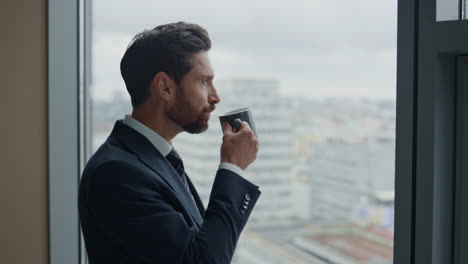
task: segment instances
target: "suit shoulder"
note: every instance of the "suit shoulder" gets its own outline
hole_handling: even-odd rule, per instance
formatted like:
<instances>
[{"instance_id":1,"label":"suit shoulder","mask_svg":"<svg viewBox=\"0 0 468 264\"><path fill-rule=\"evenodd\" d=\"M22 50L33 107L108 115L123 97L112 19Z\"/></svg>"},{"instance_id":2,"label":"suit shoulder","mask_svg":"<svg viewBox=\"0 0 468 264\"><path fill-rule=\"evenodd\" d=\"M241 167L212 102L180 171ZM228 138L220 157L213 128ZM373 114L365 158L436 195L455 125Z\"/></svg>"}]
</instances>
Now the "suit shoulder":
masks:
<instances>
[{"instance_id":1,"label":"suit shoulder","mask_svg":"<svg viewBox=\"0 0 468 264\"><path fill-rule=\"evenodd\" d=\"M138 157L133 153L127 150L120 145L115 143L110 137L106 142L99 147L97 151L93 154L89 160L86 165L85 170L94 170L97 168L109 163L118 164L118 163L127 164L135 164L139 162Z\"/></svg>"},{"instance_id":2,"label":"suit shoulder","mask_svg":"<svg viewBox=\"0 0 468 264\"><path fill-rule=\"evenodd\" d=\"M80 183L80 189L85 189L90 191L95 190L101 190L106 189L110 191L114 190L117 192L123 188L128 188L131 186L140 188L147 187L155 188L156 186L155 178L148 169L138 158L138 157L127 154L113 153L112 155L105 153L106 149L101 147L102 152L96 153L95 160L90 160L84 170Z\"/></svg>"},{"instance_id":3,"label":"suit shoulder","mask_svg":"<svg viewBox=\"0 0 468 264\"><path fill-rule=\"evenodd\" d=\"M92 179L114 177L114 178L125 177L125 178L131 175L134 177L140 175L146 175L148 171L147 167L140 160L137 155L117 145L111 144L108 140L94 153L87 163L82 174L81 182L85 182Z\"/></svg>"}]
</instances>

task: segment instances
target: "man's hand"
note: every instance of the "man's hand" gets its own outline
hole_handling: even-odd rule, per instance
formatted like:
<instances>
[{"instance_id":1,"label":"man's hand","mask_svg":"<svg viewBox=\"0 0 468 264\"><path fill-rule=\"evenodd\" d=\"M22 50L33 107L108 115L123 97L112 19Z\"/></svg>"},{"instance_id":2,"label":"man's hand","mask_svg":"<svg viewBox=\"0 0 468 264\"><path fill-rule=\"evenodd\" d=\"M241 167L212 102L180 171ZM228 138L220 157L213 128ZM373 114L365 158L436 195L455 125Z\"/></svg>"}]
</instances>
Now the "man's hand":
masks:
<instances>
[{"instance_id":1,"label":"man's hand","mask_svg":"<svg viewBox=\"0 0 468 264\"><path fill-rule=\"evenodd\" d=\"M244 171L256 158L258 150L258 141L255 137L248 123L242 120L239 130L236 133L228 122L224 122L223 127L224 134L223 137L223 142L221 148L221 162L228 162L238 166Z\"/></svg>"}]
</instances>

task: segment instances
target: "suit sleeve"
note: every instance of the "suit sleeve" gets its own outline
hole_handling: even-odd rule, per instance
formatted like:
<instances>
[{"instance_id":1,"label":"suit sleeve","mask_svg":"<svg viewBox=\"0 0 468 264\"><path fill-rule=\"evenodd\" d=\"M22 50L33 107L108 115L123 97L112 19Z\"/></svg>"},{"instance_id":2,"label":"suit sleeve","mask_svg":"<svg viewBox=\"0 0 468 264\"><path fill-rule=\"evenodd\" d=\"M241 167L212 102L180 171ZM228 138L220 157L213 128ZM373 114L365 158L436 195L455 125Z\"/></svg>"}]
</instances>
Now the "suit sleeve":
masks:
<instances>
[{"instance_id":1,"label":"suit sleeve","mask_svg":"<svg viewBox=\"0 0 468 264\"><path fill-rule=\"evenodd\" d=\"M188 225L182 214L175 210L164 194L166 187L159 183L154 176L147 171L127 163L117 162L108 162L97 169L88 185L87 200L88 206L99 226L111 240L116 241L133 255L149 263L212 264L228 264L231 260L239 237L260 194L258 187L231 171L223 169L218 170L216 175L205 216L205 220L200 229Z\"/></svg>"}]
</instances>

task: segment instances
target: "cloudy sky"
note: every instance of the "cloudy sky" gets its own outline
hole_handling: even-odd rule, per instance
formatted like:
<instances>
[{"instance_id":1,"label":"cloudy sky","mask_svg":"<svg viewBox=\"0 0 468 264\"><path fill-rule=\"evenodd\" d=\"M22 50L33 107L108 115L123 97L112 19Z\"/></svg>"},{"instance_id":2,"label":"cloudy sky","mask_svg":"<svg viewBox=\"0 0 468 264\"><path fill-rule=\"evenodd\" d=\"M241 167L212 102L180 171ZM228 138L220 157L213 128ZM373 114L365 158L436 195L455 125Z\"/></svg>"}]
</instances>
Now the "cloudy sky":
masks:
<instances>
[{"instance_id":1,"label":"cloudy sky","mask_svg":"<svg viewBox=\"0 0 468 264\"><path fill-rule=\"evenodd\" d=\"M141 0L98 0L92 1L92 94L95 98L106 99L116 91L125 92L125 87L119 71L119 62L131 38L140 31L152 28L160 24L181 21L196 23L206 28L210 34L213 44L210 54L216 76L215 80L238 78L277 79L281 82L281 92L286 95L297 95L315 98L330 96L350 96L394 99L396 88L396 36L397 0L291 0L285 1L263 0L238 0L234 1L216 0L173 0L169 1Z\"/></svg>"}]
</instances>

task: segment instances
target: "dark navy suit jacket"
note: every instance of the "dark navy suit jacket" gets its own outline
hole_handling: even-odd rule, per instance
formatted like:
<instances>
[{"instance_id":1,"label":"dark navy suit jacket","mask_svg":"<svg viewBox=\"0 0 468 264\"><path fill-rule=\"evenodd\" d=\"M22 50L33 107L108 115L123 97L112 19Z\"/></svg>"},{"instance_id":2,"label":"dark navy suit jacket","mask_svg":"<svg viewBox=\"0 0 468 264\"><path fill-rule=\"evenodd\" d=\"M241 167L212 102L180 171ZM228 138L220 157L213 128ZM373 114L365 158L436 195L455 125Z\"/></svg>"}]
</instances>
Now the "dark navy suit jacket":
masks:
<instances>
[{"instance_id":1,"label":"dark navy suit jacket","mask_svg":"<svg viewBox=\"0 0 468 264\"><path fill-rule=\"evenodd\" d=\"M197 263L218 264L230 263L240 234L260 194L258 187L230 170L221 169L217 171L206 211L196 190L189 180L189 185L198 207L197 209L177 173L166 159L143 135L119 121L117 121L109 137L88 162L82 176L79 193L79 211L82 229L90 264L115 263L124 263L193 264ZM196 210L200 211L202 218L196 214Z\"/></svg>"}]
</instances>

